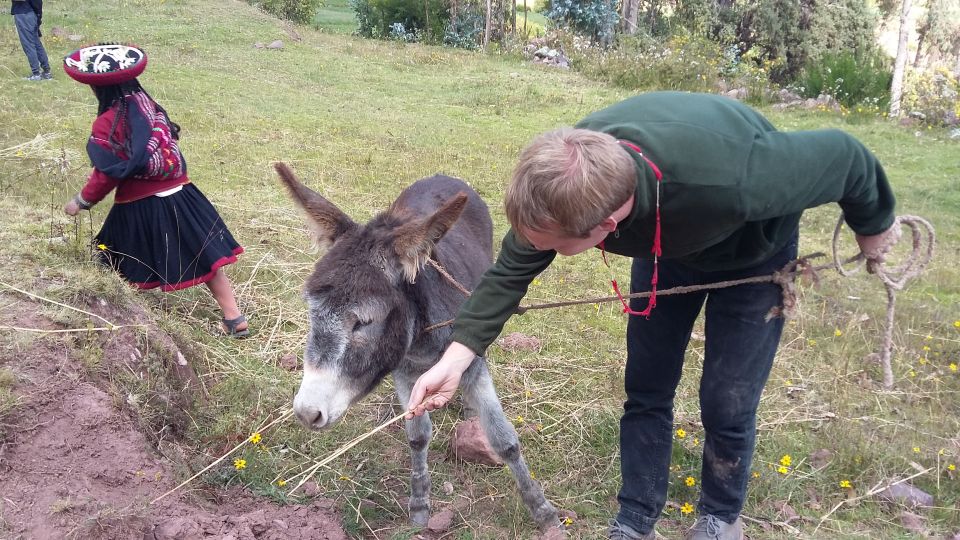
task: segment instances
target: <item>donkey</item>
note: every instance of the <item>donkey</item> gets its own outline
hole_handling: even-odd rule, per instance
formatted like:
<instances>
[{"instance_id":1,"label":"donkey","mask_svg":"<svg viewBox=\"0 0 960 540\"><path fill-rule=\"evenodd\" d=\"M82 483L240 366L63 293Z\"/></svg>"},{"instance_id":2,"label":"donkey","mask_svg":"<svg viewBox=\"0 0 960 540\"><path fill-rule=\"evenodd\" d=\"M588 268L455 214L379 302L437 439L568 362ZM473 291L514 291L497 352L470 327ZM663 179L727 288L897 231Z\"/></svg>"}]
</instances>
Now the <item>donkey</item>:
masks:
<instances>
[{"instance_id":1,"label":"donkey","mask_svg":"<svg viewBox=\"0 0 960 540\"><path fill-rule=\"evenodd\" d=\"M405 189L391 206L364 225L356 223L334 205L301 183L283 162L274 166L294 202L304 211L319 247L326 250L304 287L311 325L304 355L304 376L294 400L294 411L301 424L316 431L334 425L350 406L368 394L390 372L400 404L405 407L416 379L436 363L451 338L450 327L424 332L428 325L453 318L464 296L426 263L431 258L440 263L459 283L472 290L492 260L492 222L486 205L477 193L463 181L442 175L421 179ZM517 432L504 415L484 358L477 356L462 377L461 387L466 406L476 413L493 449L511 469L523 501L538 526L543 529L558 525L557 512L530 473L520 451ZM409 513L412 523L424 526L430 517L430 484L426 453L432 428L428 413L405 422L412 459Z\"/></svg>"}]
</instances>

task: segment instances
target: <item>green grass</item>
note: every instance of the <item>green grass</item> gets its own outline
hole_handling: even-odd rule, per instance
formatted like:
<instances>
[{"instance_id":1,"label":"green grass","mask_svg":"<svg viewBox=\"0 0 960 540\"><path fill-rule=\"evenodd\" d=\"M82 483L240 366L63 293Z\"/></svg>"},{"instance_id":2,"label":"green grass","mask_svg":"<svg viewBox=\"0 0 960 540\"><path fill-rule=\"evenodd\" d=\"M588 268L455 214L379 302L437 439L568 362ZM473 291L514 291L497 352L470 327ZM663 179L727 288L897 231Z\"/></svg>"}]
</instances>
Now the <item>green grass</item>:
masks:
<instances>
[{"instance_id":1,"label":"green grass","mask_svg":"<svg viewBox=\"0 0 960 540\"><path fill-rule=\"evenodd\" d=\"M0 19L0 44L11 53L0 57L0 190L0 278L69 303L100 296L115 302L141 302L161 320L164 329L196 343L196 364L210 399L192 413L195 423L187 441L198 451L194 465L243 439L275 411L288 406L299 377L277 366L282 355L300 353L308 325L299 290L314 261L304 223L280 190L269 163L281 159L290 163L304 180L358 220L366 220L389 203L411 181L438 171L467 179L492 207L497 236L507 229L500 201L518 151L538 132L564 125L630 94L569 73L525 64L515 58L354 38L344 33L298 29L303 38L280 51L252 49L253 43L283 34L283 24L241 2L197 0L80 2L68 0L45 15L45 30L58 25L91 41L135 41L147 49L151 64L141 81L184 128L182 144L193 179L218 208L247 251L228 271L256 332L252 340L232 341L215 337L216 309L205 289L134 295L90 262L84 244L106 215L108 203L76 220L60 214L59 206L83 184L88 166L82 149L96 108L90 91L56 71L56 81L40 84L19 80L28 73L10 18ZM898 193L899 212L926 216L937 226L940 250L932 268L899 297L895 355L896 391L881 390L879 369L863 358L877 350L883 315L883 290L869 275L845 279L824 272L820 288L801 287L801 317L789 324L761 406L755 472L746 509L750 538L794 538L779 510L786 501L802 518L790 522L806 538L911 538L898 519L899 510L869 498L839 509L817 529L820 518L848 494L837 484L846 478L860 495L876 484L916 472L912 463L935 468L914 482L937 497L936 508L924 511L929 529L941 535L959 530L960 477L947 472L946 463L960 464L959 374L949 371L949 362L960 362L960 287L959 145L937 129L915 133L883 121L814 112L765 112L783 130L837 127L855 134L879 155ZM523 417L521 437L528 463L558 507L577 511L572 537L598 538L616 507L618 414L621 409L625 321L613 305L534 312L512 320L505 329L537 336L545 343L540 354L491 350L492 369L509 418ZM409 472L402 429L389 428L348 452L317 477L323 493L339 500L347 529L363 537L411 538L403 505ZM453 533L458 538L530 538L533 529L506 471L445 460L447 441L460 412L454 407L434 415L436 437L431 449L436 509L464 497L472 501ZM268 482L285 471L321 457L393 415L396 406L388 383L352 409L342 424L317 436L288 423L245 451L246 470L211 472L206 482L243 485L280 501L286 496ZM697 492L682 481L690 474L699 481L699 412L696 398L703 342L693 342L677 395L676 422L687 434L676 446L670 501L695 503ZM527 303L609 294L601 260L592 253L557 261L532 289ZM800 252L826 251L838 210L833 205L806 213ZM692 520L670 505L660 531L674 538ZM330 3L317 18L322 30L333 28L343 5ZM49 56L58 59L78 44L47 37ZM828 466L815 470L807 456L824 447L832 452ZM775 468L784 454L792 456L792 471L782 476ZM627 276L630 261L618 257L612 264L617 275ZM438 489L445 480L455 485L452 498ZM43 136L19 151L6 150Z\"/></svg>"},{"instance_id":2,"label":"green grass","mask_svg":"<svg viewBox=\"0 0 960 540\"><path fill-rule=\"evenodd\" d=\"M350 34L357 30L357 21L354 13L347 0L327 0L318 11L314 20L314 24L321 30L337 34Z\"/></svg>"}]
</instances>

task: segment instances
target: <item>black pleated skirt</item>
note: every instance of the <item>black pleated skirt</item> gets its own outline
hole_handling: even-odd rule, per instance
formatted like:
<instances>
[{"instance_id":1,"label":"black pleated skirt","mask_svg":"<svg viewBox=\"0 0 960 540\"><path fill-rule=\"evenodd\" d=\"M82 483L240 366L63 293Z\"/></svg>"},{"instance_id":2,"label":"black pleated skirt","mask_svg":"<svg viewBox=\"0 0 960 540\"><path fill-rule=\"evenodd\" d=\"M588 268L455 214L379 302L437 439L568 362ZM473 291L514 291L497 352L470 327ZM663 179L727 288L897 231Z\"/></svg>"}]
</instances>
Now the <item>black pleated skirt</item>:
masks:
<instances>
[{"instance_id":1,"label":"black pleated skirt","mask_svg":"<svg viewBox=\"0 0 960 540\"><path fill-rule=\"evenodd\" d=\"M220 267L236 262L243 249L235 240L214 207L192 183L187 183L180 191L165 197L151 196L131 202L114 204L96 238L100 261L116 270L135 287L146 289L159 287L165 292L186 288L210 281Z\"/></svg>"}]
</instances>

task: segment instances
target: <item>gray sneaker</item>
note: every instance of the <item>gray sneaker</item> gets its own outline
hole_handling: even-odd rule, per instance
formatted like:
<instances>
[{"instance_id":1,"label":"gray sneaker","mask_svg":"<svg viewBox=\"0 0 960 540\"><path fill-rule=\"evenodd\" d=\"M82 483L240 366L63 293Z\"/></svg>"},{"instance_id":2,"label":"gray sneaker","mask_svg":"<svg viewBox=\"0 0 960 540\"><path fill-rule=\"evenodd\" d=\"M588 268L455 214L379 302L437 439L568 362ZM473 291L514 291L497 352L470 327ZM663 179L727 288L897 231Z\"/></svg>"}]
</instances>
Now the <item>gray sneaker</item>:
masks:
<instances>
[{"instance_id":1,"label":"gray sneaker","mask_svg":"<svg viewBox=\"0 0 960 540\"><path fill-rule=\"evenodd\" d=\"M608 532L608 540L655 540L656 536L655 531L651 530L648 534L642 534L631 527L623 524L616 520L612 520Z\"/></svg>"},{"instance_id":2,"label":"gray sneaker","mask_svg":"<svg viewBox=\"0 0 960 540\"><path fill-rule=\"evenodd\" d=\"M688 532L686 536L686 540L743 540L743 521L739 518L732 524L727 523L715 516L707 514L699 517L693 526Z\"/></svg>"},{"instance_id":3,"label":"gray sneaker","mask_svg":"<svg viewBox=\"0 0 960 540\"><path fill-rule=\"evenodd\" d=\"M32 75L24 78L24 80L31 81L38 81L42 80L42 78L41 74L34 74Z\"/></svg>"},{"instance_id":4,"label":"gray sneaker","mask_svg":"<svg viewBox=\"0 0 960 540\"><path fill-rule=\"evenodd\" d=\"M51 72L48 71L41 74L41 79L44 80L52 80L53 78Z\"/></svg>"}]
</instances>

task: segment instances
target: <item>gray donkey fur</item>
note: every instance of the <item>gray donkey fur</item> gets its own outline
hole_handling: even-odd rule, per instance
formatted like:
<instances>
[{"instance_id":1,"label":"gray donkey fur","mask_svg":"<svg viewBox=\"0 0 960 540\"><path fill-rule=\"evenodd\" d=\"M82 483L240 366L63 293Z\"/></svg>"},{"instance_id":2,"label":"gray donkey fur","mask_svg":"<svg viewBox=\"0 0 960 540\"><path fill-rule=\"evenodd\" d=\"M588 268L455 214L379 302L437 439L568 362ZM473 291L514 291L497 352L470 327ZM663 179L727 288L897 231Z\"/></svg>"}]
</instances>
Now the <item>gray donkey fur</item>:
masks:
<instances>
[{"instance_id":1,"label":"gray donkey fur","mask_svg":"<svg viewBox=\"0 0 960 540\"><path fill-rule=\"evenodd\" d=\"M402 407L407 404L415 380L437 362L450 339L450 327L424 332L428 325L453 318L464 296L433 269L423 268L427 259L432 257L469 290L473 288L492 261L492 222L486 205L475 191L461 180L439 175L417 181L402 192L395 202L365 225L355 223L334 205L302 184L284 163L275 166L292 199L304 210L319 247L327 249L304 286L311 326L304 357L304 377L293 403L298 420L310 429L323 429L336 423L350 406L368 393L390 372ZM510 467L524 502L538 526L544 529L558 524L557 510L545 499L541 486L533 480L521 454L516 430L505 417L484 358L477 356L461 379L461 387L467 408L476 412L493 449ZM428 413L405 422L412 458L410 516L414 524L425 525L430 516L430 482L426 455L432 428Z\"/></svg>"}]
</instances>

